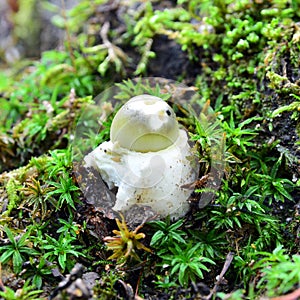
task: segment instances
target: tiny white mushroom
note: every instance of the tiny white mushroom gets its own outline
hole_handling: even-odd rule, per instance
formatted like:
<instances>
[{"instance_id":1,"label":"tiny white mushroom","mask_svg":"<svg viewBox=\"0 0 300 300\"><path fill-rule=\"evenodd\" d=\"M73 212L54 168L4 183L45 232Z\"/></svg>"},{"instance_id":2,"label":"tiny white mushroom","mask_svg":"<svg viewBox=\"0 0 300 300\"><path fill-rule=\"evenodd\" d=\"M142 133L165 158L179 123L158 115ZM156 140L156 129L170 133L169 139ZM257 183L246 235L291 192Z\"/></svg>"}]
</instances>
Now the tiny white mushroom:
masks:
<instances>
[{"instance_id":1,"label":"tiny white mushroom","mask_svg":"<svg viewBox=\"0 0 300 300\"><path fill-rule=\"evenodd\" d=\"M149 206L162 217L170 216L173 220L186 214L189 208L188 199L192 191L181 187L192 182L197 178L198 166L192 156L191 149L188 143L187 133L179 127L174 111L167 103L158 97L147 95L140 95L131 99L123 105L114 118L111 126L110 141L103 143L84 158L87 166L92 166L98 169L104 181L108 184L109 188L118 187L115 204L113 210L124 212L134 205L142 205Z\"/></svg>"}]
</instances>

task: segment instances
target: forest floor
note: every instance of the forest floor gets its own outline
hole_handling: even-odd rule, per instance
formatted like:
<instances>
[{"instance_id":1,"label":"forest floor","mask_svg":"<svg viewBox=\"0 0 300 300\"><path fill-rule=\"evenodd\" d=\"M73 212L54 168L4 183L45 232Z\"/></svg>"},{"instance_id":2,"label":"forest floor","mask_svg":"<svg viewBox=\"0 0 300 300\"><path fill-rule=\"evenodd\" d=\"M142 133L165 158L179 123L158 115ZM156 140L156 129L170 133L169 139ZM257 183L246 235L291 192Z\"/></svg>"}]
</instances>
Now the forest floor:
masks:
<instances>
[{"instance_id":1,"label":"forest floor","mask_svg":"<svg viewBox=\"0 0 300 300\"><path fill-rule=\"evenodd\" d=\"M20 1L0 8L3 21L0 48L0 299L270 299L297 300L300 293L300 192L300 67L300 1L244 1L240 0L218 1L129 1L81 0L64 7L54 1ZM172 106L182 127L186 129L200 165L198 180L188 187L193 190L189 212L179 220L158 219L148 207L139 207L121 215L113 211L116 190L109 190L96 170L84 167L80 162L82 156L109 139L111 122L120 105L140 93L160 96ZM214 190L209 202L203 202L207 193L210 182ZM31 20L38 11L40 16L35 24ZM113 106L106 104L108 98Z\"/></svg>"}]
</instances>

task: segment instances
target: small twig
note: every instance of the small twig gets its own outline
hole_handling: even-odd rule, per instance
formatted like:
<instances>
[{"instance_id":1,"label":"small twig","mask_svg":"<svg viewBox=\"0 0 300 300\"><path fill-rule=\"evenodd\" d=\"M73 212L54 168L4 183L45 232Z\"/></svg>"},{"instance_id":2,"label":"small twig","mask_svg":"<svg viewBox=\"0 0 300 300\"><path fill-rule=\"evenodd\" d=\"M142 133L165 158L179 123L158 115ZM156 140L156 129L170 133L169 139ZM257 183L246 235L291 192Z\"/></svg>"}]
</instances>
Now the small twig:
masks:
<instances>
[{"instance_id":1,"label":"small twig","mask_svg":"<svg viewBox=\"0 0 300 300\"><path fill-rule=\"evenodd\" d=\"M107 48L110 48L112 44L108 39L108 33L110 26L109 22L105 22L102 27L100 33L100 35L103 41L103 44L106 45Z\"/></svg>"},{"instance_id":2,"label":"small twig","mask_svg":"<svg viewBox=\"0 0 300 300\"><path fill-rule=\"evenodd\" d=\"M58 285L51 293L48 298L48 300L51 300L55 298L59 293L60 292L66 289L79 278L81 278L83 274L84 268L81 264L77 263L75 265L68 275L65 277L58 271L56 270L58 276L61 280L61 281Z\"/></svg>"},{"instance_id":3,"label":"small twig","mask_svg":"<svg viewBox=\"0 0 300 300\"><path fill-rule=\"evenodd\" d=\"M142 268L139 273L139 277L138 278L136 287L135 292L135 299L139 299L138 296L139 298L138 294L138 291L140 283L141 277L142 277L143 269L144 268Z\"/></svg>"},{"instance_id":4,"label":"small twig","mask_svg":"<svg viewBox=\"0 0 300 300\"><path fill-rule=\"evenodd\" d=\"M110 42L108 38L108 34L110 26L110 22L105 22L102 27L100 33L101 39L102 37L104 47L106 48L108 52L108 56L104 62L114 62L115 65L117 70L121 68L121 65L123 61L125 62L127 58L126 54L124 53L122 49L116 46L112 43Z\"/></svg>"},{"instance_id":5,"label":"small twig","mask_svg":"<svg viewBox=\"0 0 300 300\"><path fill-rule=\"evenodd\" d=\"M231 252L229 252L226 257L226 259L221 272L216 283L215 284L209 295L204 298L207 300L211 299L211 298L217 291L218 286L219 286L222 281L224 276L230 265L233 259L233 253ZM286 298L285 300L287 300Z\"/></svg>"}]
</instances>

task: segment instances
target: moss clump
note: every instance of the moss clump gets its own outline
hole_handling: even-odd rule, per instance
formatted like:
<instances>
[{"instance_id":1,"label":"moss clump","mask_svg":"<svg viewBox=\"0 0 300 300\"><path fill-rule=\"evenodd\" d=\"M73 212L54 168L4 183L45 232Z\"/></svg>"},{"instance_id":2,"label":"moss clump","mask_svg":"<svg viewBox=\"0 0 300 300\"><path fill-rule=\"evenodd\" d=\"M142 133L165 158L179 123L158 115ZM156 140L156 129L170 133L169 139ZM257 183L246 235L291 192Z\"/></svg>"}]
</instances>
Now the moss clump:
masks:
<instances>
[{"instance_id":1,"label":"moss clump","mask_svg":"<svg viewBox=\"0 0 300 300\"><path fill-rule=\"evenodd\" d=\"M103 299L119 296L129 296L136 289L143 298L184 297L203 297L211 294L223 298L231 296L237 299L279 295L292 292L299 283L298 274L291 271L299 269L298 239L299 167L299 40L299 1L246 1L240 0L218 1L127 1L83 0L69 10L64 10L54 18L54 22L67 33L63 49L43 52L37 61L23 61L10 68L2 63L0 75L0 195L0 246L0 261L5 274L17 270L16 274L2 278L6 290L0 294L6 299L21 285L29 300L34 298L32 287L44 289L42 296L46 297L58 284L53 274L60 272L72 274L76 259L100 280L95 285L94 293ZM202 127L183 104L189 104L189 88L184 91L181 105L174 107L181 123L188 128L191 137L196 143L202 174L193 186L194 190L190 214L175 223L166 220L144 225L145 238L143 244L154 252L138 252L141 262L128 261L120 268L117 262L108 260L110 255L102 239L118 227L104 208L94 207L80 192L78 186L96 178L95 174L86 170L80 182L76 182L74 174L81 168L78 164L72 165L73 130L81 113L97 94L116 83L121 92L118 96L124 99L140 92L165 95L173 88L161 80L146 87L139 80L129 80L136 75L168 77L191 85L190 89L196 90L201 104L210 103L216 112L215 117L223 134L221 140L224 151L225 176L213 202L199 210L198 202L209 174L212 126ZM97 137L92 136L89 145L96 145L109 136L110 119ZM25 235L26 251L18 254L16 246ZM215 279L220 274L228 280L222 286L218 280L214 289ZM96 190L90 192L100 197L105 195ZM19 274L21 261L27 267ZM68 288L63 293L71 293Z\"/></svg>"}]
</instances>

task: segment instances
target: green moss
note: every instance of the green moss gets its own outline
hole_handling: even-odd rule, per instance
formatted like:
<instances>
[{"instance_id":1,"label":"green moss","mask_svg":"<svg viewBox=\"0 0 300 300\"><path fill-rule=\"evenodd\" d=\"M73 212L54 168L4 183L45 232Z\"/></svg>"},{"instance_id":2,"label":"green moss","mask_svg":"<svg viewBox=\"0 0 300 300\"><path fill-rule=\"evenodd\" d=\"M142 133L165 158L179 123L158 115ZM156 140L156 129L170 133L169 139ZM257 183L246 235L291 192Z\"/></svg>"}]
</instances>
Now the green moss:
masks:
<instances>
[{"instance_id":1,"label":"green moss","mask_svg":"<svg viewBox=\"0 0 300 300\"><path fill-rule=\"evenodd\" d=\"M7 206L3 214L5 216L9 216L13 209L17 208L17 207L20 203L20 197L18 193L18 190L20 186L20 182L13 178L10 178L6 184L5 188L6 190L8 201Z\"/></svg>"},{"instance_id":2,"label":"green moss","mask_svg":"<svg viewBox=\"0 0 300 300\"><path fill-rule=\"evenodd\" d=\"M192 0L131 2L91 1L83 0L70 11L57 12L54 22L68 33L64 49L43 52L40 60L24 63L0 74L0 131L1 225L10 222L9 228L15 233L31 226L26 236L30 247L38 251L60 270L70 271L81 250L85 256L83 262L90 271L98 272L102 277L94 291L104 299L118 296L115 286L124 283L130 293L130 284L140 284L138 291L146 294L147 289L174 295L178 292L180 283L187 287L186 293L195 296L188 286L198 276L208 287L213 285L225 262L228 268L224 278L245 288L236 290L233 285L226 285L220 297L232 297L238 299L245 297L254 298L291 292L295 286L282 284L291 276L293 285L300 281L291 272L298 263L298 233L299 213L294 201L298 201L299 185L299 60L300 53L299 1ZM210 103L215 109L213 124L196 122L193 113L184 105L174 106L180 122L188 128L191 138L195 142L204 176L200 178L192 199L195 210L187 217L174 223L163 220L147 230L146 246L153 247L154 254L143 253L141 265L128 264L120 271L115 263L106 261L109 255L102 238L109 235L115 224L100 213L101 209L86 204L74 178L79 166L72 164L72 152L73 130L81 113L97 94L115 84L120 91L115 97L124 101L137 94L147 93L161 97L168 101L172 100L169 86L151 85L149 81L128 79L137 75L151 76L151 65L161 54L162 45L155 44L162 36L167 37L166 44L177 49L167 49L173 60L173 67L189 66L178 75L179 81L188 82L198 89L199 103L205 107ZM201 186L211 165L210 147L216 137L217 131L224 154L225 176L213 202L199 211L196 204L205 188ZM30 267L19 276L40 288L42 278L51 279L48 264L38 255L29 255ZM92 134L86 148L108 139L112 114L98 135ZM55 251L58 245L63 248L64 242L68 247L68 256ZM34 1L21 14L30 16ZM186 61L181 65L176 55L182 55ZM234 253L232 261L226 260L228 252ZM188 254L193 263L185 260L182 253ZM137 280L131 275L138 269ZM0 226L2 238L5 233Z\"/></svg>"}]
</instances>

